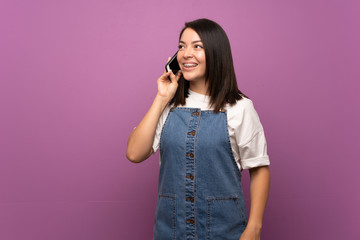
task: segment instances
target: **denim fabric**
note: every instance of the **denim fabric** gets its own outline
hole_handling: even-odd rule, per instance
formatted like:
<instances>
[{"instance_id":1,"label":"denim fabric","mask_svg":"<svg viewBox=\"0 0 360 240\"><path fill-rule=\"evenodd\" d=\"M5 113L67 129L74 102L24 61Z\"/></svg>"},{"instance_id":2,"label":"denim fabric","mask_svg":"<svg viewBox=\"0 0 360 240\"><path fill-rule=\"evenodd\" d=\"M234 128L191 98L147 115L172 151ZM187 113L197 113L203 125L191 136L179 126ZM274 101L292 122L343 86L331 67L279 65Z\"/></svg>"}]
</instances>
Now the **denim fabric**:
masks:
<instances>
[{"instance_id":1,"label":"denim fabric","mask_svg":"<svg viewBox=\"0 0 360 240\"><path fill-rule=\"evenodd\" d=\"M163 127L160 143L161 165L159 176L159 184L154 235L155 240L167 240L172 239L185 240L238 240L247 225L244 199L241 184L241 174L236 164L232 151L229 138L226 112L213 113L213 111L202 111L196 108L174 108L170 112Z\"/></svg>"}]
</instances>

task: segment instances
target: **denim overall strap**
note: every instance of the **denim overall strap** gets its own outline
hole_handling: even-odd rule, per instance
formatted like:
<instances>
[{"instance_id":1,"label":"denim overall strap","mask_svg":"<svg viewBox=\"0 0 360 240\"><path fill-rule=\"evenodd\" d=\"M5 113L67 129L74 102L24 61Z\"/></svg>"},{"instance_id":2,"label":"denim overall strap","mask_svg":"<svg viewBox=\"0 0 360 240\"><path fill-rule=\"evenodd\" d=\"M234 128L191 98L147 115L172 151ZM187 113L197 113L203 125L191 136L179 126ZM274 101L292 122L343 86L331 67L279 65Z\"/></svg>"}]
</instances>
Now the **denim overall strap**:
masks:
<instances>
[{"instance_id":1,"label":"denim overall strap","mask_svg":"<svg viewBox=\"0 0 360 240\"><path fill-rule=\"evenodd\" d=\"M188 240L238 239L245 228L246 222L244 198L241 186L241 175L233 156L228 133L227 118L226 112L215 113L194 108L176 108L171 110L164 124L161 136L160 144L161 166L159 176L159 185L154 236L155 240L169 239Z\"/></svg>"}]
</instances>

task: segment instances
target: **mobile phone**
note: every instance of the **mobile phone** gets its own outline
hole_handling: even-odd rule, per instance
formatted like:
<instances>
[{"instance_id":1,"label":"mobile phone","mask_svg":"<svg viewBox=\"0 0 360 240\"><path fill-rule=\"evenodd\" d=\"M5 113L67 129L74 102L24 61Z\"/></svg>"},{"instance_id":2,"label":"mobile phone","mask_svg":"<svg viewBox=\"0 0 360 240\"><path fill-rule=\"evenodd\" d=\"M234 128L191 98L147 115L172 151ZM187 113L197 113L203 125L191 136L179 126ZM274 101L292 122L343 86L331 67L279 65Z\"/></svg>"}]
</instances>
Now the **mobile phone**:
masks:
<instances>
[{"instance_id":1,"label":"mobile phone","mask_svg":"<svg viewBox=\"0 0 360 240\"><path fill-rule=\"evenodd\" d=\"M178 74L177 73L180 69L180 67L177 60L177 53L178 53L177 51L174 55L169 61L166 65L165 68L168 73L171 69L174 74Z\"/></svg>"}]
</instances>

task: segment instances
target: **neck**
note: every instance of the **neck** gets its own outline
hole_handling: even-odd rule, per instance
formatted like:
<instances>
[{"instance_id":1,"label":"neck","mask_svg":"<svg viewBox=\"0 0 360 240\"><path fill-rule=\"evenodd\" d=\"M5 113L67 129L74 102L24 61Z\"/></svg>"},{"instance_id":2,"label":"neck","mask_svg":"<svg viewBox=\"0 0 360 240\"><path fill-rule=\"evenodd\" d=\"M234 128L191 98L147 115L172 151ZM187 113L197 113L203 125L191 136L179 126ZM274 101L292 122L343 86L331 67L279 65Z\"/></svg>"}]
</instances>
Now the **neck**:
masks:
<instances>
[{"instance_id":1,"label":"neck","mask_svg":"<svg viewBox=\"0 0 360 240\"><path fill-rule=\"evenodd\" d=\"M208 86L205 82L205 81L203 82L190 82L190 86L189 87L191 91L204 95L209 95L208 92Z\"/></svg>"}]
</instances>

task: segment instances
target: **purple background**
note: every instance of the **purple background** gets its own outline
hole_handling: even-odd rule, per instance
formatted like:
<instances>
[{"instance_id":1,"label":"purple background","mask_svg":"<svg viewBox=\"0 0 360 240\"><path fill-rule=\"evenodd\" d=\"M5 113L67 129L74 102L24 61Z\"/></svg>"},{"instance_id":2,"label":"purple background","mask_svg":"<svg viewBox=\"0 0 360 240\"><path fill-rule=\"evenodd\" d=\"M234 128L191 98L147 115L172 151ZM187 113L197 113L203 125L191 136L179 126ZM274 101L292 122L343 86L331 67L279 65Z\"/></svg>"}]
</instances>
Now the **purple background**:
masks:
<instances>
[{"instance_id":1,"label":"purple background","mask_svg":"<svg viewBox=\"0 0 360 240\"><path fill-rule=\"evenodd\" d=\"M185 22L202 17L213 19L222 25L230 39L240 89L252 98L266 131L272 176L271 192L264 220L263 239L360 239L359 146L359 102L358 98L360 74L360 1L324 0L222 1L214 0L180 1L158 0L154 1L70 0L23 0L0 0L0 240L7 240L79 240L151 239L153 227L159 165L157 154L142 164L131 164L125 157L127 137L149 108L156 93L156 79L162 74L167 57L175 53L179 32ZM244 188L248 197L249 172L244 171Z\"/></svg>"}]
</instances>

